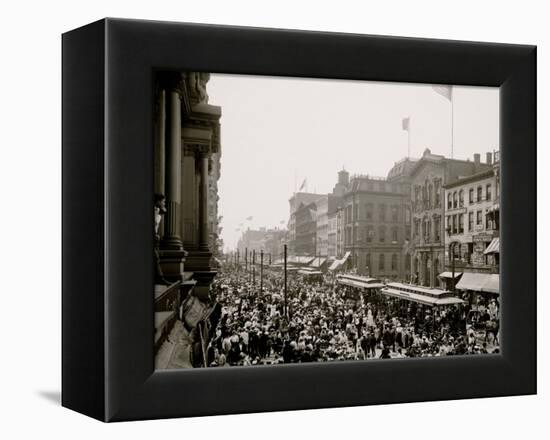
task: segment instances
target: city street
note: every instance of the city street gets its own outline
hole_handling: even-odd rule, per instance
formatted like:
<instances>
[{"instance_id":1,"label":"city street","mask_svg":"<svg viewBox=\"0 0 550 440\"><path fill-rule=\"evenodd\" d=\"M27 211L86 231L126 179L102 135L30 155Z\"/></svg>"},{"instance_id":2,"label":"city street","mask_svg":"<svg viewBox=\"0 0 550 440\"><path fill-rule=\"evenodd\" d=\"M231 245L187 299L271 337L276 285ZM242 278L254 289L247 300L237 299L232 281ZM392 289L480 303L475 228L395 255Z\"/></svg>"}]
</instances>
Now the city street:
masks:
<instances>
[{"instance_id":1,"label":"city street","mask_svg":"<svg viewBox=\"0 0 550 440\"><path fill-rule=\"evenodd\" d=\"M466 317L470 308L466 305L433 308L381 295L377 290L363 291L338 284L334 275L326 274L318 281L308 282L298 274L288 275L286 301L283 272L264 268L262 280L259 271L226 263L212 284L211 296L222 305L222 314L206 349L209 366L267 365L289 363L417 357L490 353L497 348L494 333L488 337L466 331ZM168 344L173 346L168 363L162 368L184 368L189 365L189 347L180 324L172 332ZM182 355L182 347L187 347L187 354ZM264 288L260 292L260 282Z\"/></svg>"}]
</instances>

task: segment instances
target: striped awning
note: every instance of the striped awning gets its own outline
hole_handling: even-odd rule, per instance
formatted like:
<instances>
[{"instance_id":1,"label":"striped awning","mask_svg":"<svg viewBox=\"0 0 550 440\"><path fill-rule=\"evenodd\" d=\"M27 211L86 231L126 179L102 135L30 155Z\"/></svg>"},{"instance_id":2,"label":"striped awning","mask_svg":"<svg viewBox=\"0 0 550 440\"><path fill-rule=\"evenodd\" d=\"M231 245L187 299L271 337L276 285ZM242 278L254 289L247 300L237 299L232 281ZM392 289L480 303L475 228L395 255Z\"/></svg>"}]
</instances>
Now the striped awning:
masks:
<instances>
[{"instance_id":1,"label":"striped awning","mask_svg":"<svg viewBox=\"0 0 550 440\"><path fill-rule=\"evenodd\" d=\"M499 238L494 238L484 252L485 255L493 253L499 253Z\"/></svg>"}]
</instances>

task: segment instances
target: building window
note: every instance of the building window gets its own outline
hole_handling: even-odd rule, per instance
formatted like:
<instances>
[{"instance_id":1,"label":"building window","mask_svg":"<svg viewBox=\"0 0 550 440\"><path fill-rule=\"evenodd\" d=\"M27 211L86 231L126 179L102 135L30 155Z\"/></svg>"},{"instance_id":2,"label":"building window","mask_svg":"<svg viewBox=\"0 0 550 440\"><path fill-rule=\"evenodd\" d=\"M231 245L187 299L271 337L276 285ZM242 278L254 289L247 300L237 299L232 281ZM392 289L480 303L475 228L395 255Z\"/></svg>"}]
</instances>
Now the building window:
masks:
<instances>
[{"instance_id":1,"label":"building window","mask_svg":"<svg viewBox=\"0 0 550 440\"><path fill-rule=\"evenodd\" d=\"M411 212L409 206L406 206L405 209L405 222L406 224L410 224L411 220Z\"/></svg>"},{"instance_id":2,"label":"building window","mask_svg":"<svg viewBox=\"0 0 550 440\"><path fill-rule=\"evenodd\" d=\"M366 206L366 219L368 220L372 220L373 212L373 207L372 203L367 203Z\"/></svg>"},{"instance_id":3,"label":"building window","mask_svg":"<svg viewBox=\"0 0 550 440\"><path fill-rule=\"evenodd\" d=\"M493 226L492 215L488 213L485 214L486 222L486 226L485 226L487 230L492 230L493 228Z\"/></svg>"},{"instance_id":4,"label":"building window","mask_svg":"<svg viewBox=\"0 0 550 440\"><path fill-rule=\"evenodd\" d=\"M380 204L379 207L379 220L383 222L386 221L386 205L384 204Z\"/></svg>"},{"instance_id":5,"label":"building window","mask_svg":"<svg viewBox=\"0 0 550 440\"><path fill-rule=\"evenodd\" d=\"M396 271L397 270L398 262L398 258L397 254L393 254L391 260L391 269L392 271Z\"/></svg>"},{"instance_id":6,"label":"building window","mask_svg":"<svg viewBox=\"0 0 550 440\"><path fill-rule=\"evenodd\" d=\"M435 241L440 241L441 218L440 217L436 217L434 220L434 233Z\"/></svg>"},{"instance_id":7,"label":"building window","mask_svg":"<svg viewBox=\"0 0 550 440\"><path fill-rule=\"evenodd\" d=\"M382 226L379 227L379 242L383 243L385 242L386 228L386 227L382 225Z\"/></svg>"},{"instance_id":8,"label":"building window","mask_svg":"<svg viewBox=\"0 0 550 440\"><path fill-rule=\"evenodd\" d=\"M486 199L487 201L491 201L492 200L491 189L491 184L487 184L486 187Z\"/></svg>"},{"instance_id":9,"label":"building window","mask_svg":"<svg viewBox=\"0 0 550 440\"><path fill-rule=\"evenodd\" d=\"M476 225L482 225L482 211L480 210L476 212Z\"/></svg>"},{"instance_id":10,"label":"building window","mask_svg":"<svg viewBox=\"0 0 550 440\"><path fill-rule=\"evenodd\" d=\"M391 207L392 212L391 214L392 218L392 222L398 222L398 206L396 205L392 205L392 209Z\"/></svg>"},{"instance_id":11,"label":"building window","mask_svg":"<svg viewBox=\"0 0 550 440\"><path fill-rule=\"evenodd\" d=\"M354 204L353 207L353 220L356 221L358 220L358 204Z\"/></svg>"},{"instance_id":12,"label":"building window","mask_svg":"<svg viewBox=\"0 0 550 440\"><path fill-rule=\"evenodd\" d=\"M482 200L482 188L483 187L479 186L477 188L477 202L483 201Z\"/></svg>"},{"instance_id":13,"label":"building window","mask_svg":"<svg viewBox=\"0 0 550 440\"><path fill-rule=\"evenodd\" d=\"M458 231L460 234L464 233L464 216L463 214L459 214L458 218L459 224L458 229L459 227Z\"/></svg>"},{"instance_id":14,"label":"building window","mask_svg":"<svg viewBox=\"0 0 550 440\"><path fill-rule=\"evenodd\" d=\"M474 190L475 189L471 188L469 190L469 204L473 204L474 202Z\"/></svg>"},{"instance_id":15,"label":"building window","mask_svg":"<svg viewBox=\"0 0 550 440\"><path fill-rule=\"evenodd\" d=\"M464 205L464 191L461 189L459 192L459 207L463 207Z\"/></svg>"},{"instance_id":16,"label":"building window","mask_svg":"<svg viewBox=\"0 0 550 440\"><path fill-rule=\"evenodd\" d=\"M453 194L453 208L457 208L458 206L458 195L456 191Z\"/></svg>"},{"instance_id":17,"label":"building window","mask_svg":"<svg viewBox=\"0 0 550 440\"><path fill-rule=\"evenodd\" d=\"M441 188L440 187L441 184L439 179L438 178L435 182L435 207L440 207L441 204L440 195Z\"/></svg>"},{"instance_id":18,"label":"building window","mask_svg":"<svg viewBox=\"0 0 550 440\"><path fill-rule=\"evenodd\" d=\"M398 239L398 228L394 226L392 229L392 241L393 243L397 243Z\"/></svg>"},{"instance_id":19,"label":"building window","mask_svg":"<svg viewBox=\"0 0 550 440\"><path fill-rule=\"evenodd\" d=\"M473 212L469 212L468 215L468 229L469 231L473 231L474 227L474 214Z\"/></svg>"},{"instance_id":20,"label":"building window","mask_svg":"<svg viewBox=\"0 0 550 440\"><path fill-rule=\"evenodd\" d=\"M449 192L448 195L448 200L447 207L448 209L452 209L452 193Z\"/></svg>"},{"instance_id":21,"label":"building window","mask_svg":"<svg viewBox=\"0 0 550 440\"><path fill-rule=\"evenodd\" d=\"M457 233L458 226L457 223L457 216L456 214L452 216L452 233L455 234Z\"/></svg>"},{"instance_id":22,"label":"building window","mask_svg":"<svg viewBox=\"0 0 550 440\"><path fill-rule=\"evenodd\" d=\"M372 225L368 225L366 229L367 229L367 235L366 239L369 243L373 241L375 233L374 229Z\"/></svg>"},{"instance_id":23,"label":"building window","mask_svg":"<svg viewBox=\"0 0 550 440\"><path fill-rule=\"evenodd\" d=\"M379 254L379 271L384 271L385 269L385 255L383 254Z\"/></svg>"}]
</instances>

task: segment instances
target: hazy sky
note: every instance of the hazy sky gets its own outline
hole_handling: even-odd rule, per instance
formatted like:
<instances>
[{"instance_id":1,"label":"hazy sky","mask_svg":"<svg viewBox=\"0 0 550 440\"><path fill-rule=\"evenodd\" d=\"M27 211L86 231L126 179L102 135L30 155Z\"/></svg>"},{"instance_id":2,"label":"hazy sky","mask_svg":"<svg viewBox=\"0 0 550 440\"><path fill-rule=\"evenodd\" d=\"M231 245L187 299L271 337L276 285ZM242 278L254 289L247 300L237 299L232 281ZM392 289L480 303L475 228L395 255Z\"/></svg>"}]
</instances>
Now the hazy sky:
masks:
<instances>
[{"instance_id":1,"label":"hazy sky","mask_svg":"<svg viewBox=\"0 0 550 440\"><path fill-rule=\"evenodd\" d=\"M356 173L385 176L394 163L407 155L407 132L402 129L402 119L410 115L411 139L411 157L420 157L425 148L430 148L433 153L451 156L451 102L444 97L436 93L430 85L418 85L359 81L327 80L213 74L208 85L209 103L222 107L221 130L221 177L219 183L219 212L223 217L223 238L226 249L234 247L241 233L238 229L281 226L279 221L289 218L288 200L306 178L309 192L329 193L336 181L338 171L344 167L352 174ZM499 149L499 88L471 87L453 87L454 115L454 158L473 160L473 153L479 152L485 161L485 152ZM250 216L254 217L252 221L244 220Z\"/></svg>"}]
</instances>

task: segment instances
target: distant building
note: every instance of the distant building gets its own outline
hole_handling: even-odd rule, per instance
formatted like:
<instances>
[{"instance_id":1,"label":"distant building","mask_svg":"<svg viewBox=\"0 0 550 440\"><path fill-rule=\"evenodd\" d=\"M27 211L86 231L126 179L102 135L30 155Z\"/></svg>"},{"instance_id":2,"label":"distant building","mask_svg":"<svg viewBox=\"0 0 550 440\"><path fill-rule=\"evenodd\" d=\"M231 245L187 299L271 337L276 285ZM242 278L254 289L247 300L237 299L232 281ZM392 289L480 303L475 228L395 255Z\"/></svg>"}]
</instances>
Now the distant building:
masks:
<instances>
[{"instance_id":1,"label":"distant building","mask_svg":"<svg viewBox=\"0 0 550 440\"><path fill-rule=\"evenodd\" d=\"M239 254L241 263L245 262L245 255L248 250L249 255L248 258L251 258L252 252L255 250L258 263L261 250L264 252L264 263L268 265L270 257L273 262L283 256L283 248L288 236L288 230L276 228L270 229L262 228L255 230L250 228L243 232L238 242L237 247Z\"/></svg>"},{"instance_id":2,"label":"distant building","mask_svg":"<svg viewBox=\"0 0 550 440\"><path fill-rule=\"evenodd\" d=\"M426 149L422 157L415 164L410 173L411 179L412 235L412 240L410 244L411 256L411 279L418 284L434 287L440 285L437 277L443 270L445 255L444 216L445 216L444 187L455 182L460 178L491 170L493 165L481 163L479 154L474 154L474 161L453 159L448 159L441 155L432 154L430 150ZM457 199L457 205L464 203ZM463 217L456 220L464 221Z\"/></svg>"},{"instance_id":3,"label":"distant building","mask_svg":"<svg viewBox=\"0 0 550 440\"><path fill-rule=\"evenodd\" d=\"M296 192L289 200L290 214L288 224L288 251L289 255L296 255L296 212L302 205L304 206L317 201L323 194L310 193L304 192Z\"/></svg>"},{"instance_id":4,"label":"distant building","mask_svg":"<svg viewBox=\"0 0 550 440\"><path fill-rule=\"evenodd\" d=\"M295 213L295 228L296 230L294 244L294 254L298 256L314 256L317 252L317 206L315 201L308 204L301 203Z\"/></svg>"},{"instance_id":5,"label":"distant building","mask_svg":"<svg viewBox=\"0 0 550 440\"><path fill-rule=\"evenodd\" d=\"M396 279L402 279L405 275L404 260L402 256L403 245L406 238L405 233L406 214L409 203L409 184L398 181L391 181L385 178L365 175L357 175L352 177L343 199L343 251L350 254L348 265L355 269L358 273L373 277Z\"/></svg>"}]
</instances>

